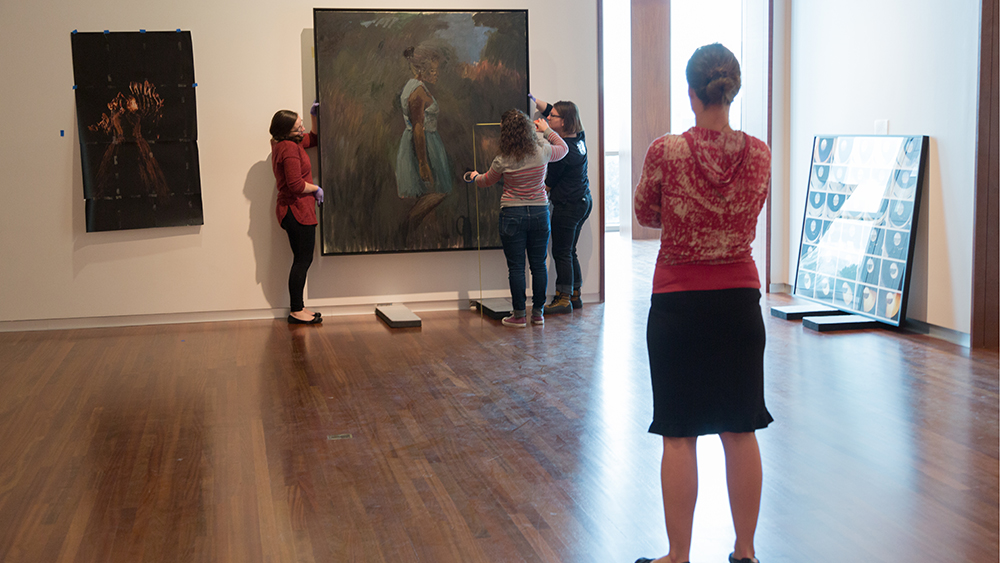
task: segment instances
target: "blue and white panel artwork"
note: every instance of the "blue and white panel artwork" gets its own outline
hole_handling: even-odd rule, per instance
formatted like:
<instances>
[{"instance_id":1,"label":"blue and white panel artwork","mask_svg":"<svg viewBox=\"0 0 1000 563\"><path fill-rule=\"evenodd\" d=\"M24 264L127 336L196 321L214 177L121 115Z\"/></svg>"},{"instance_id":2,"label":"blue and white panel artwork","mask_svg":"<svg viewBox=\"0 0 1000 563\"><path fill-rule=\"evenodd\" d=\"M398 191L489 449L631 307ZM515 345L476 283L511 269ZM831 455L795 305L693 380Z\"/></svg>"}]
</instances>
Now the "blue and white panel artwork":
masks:
<instances>
[{"instance_id":1,"label":"blue and white panel artwork","mask_svg":"<svg viewBox=\"0 0 1000 563\"><path fill-rule=\"evenodd\" d=\"M817 136L814 140L794 295L816 302L897 326L905 319L909 273L912 267L913 244L928 144L928 136Z\"/></svg>"}]
</instances>

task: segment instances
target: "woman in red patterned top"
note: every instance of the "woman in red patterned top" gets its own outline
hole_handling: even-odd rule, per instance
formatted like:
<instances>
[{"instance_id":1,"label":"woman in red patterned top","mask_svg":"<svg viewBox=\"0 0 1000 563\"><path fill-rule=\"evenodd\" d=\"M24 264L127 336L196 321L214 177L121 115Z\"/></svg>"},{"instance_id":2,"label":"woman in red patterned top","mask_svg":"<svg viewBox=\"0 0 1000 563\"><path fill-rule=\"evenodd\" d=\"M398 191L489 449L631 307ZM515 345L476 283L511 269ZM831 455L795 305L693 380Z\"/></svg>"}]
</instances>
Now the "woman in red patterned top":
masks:
<instances>
[{"instance_id":1,"label":"woman in red patterned top","mask_svg":"<svg viewBox=\"0 0 1000 563\"><path fill-rule=\"evenodd\" d=\"M729 560L734 563L756 563L753 541L759 510L762 476L760 454L754 431L773 422L764 402L763 379L764 326L760 308L760 282L751 254L757 218L766 199L770 180L770 152L765 143L729 126L729 108L740 87L740 68L734 54L718 43L697 49L685 69L696 126L681 135L664 135L649 146L635 196L635 212L640 225L662 229L647 329L647 340L654 401L653 421L648 431L663 436L661 481L670 551L656 563L682 563L688 560L697 492L696 440L699 435L719 434L725 451L728 489L737 540Z\"/></svg>"},{"instance_id":2,"label":"woman in red patterned top","mask_svg":"<svg viewBox=\"0 0 1000 563\"><path fill-rule=\"evenodd\" d=\"M526 281L524 271L526 253L532 279L532 306L531 323L538 326L544 323L544 308L547 282L546 257L550 229L549 223L548 200L544 184L548 163L560 160L569 152L566 142L541 119L532 123L528 116L518 109L511 109L504 113L501 120L500 154L494 159L487 173L468 172L464 178L480 187L491 186L503 178L504 184L500 205L500 236L508 266L513 312L501 322L507 326L522 328L527 325L526 310ZM536 130L542 134L545 140L538 140Z\"/></svg>"},{"instance_id":3,"label":"woman in red patterned top","mask_svg":"<svg viewBox=\"0 0 1000 563\"><path fill-rule=\"evenodd\" d=\"M304 149L316 145L318 121L315 114L318 104L313 104L312 131L307 135L300 116L289 110L280 110L273 116L270 127L272 151L272 167L276 180L278 193L276 210L278 222L288 235L293 254L293 261L289 275L290 313L287 319L291 324L319 324L322 320L320 314L304 308L303 294L307 271L313 259L317 219L314 204L323 202L323 189L312 183L311 162Z\"/></svg>"}]
</instances>

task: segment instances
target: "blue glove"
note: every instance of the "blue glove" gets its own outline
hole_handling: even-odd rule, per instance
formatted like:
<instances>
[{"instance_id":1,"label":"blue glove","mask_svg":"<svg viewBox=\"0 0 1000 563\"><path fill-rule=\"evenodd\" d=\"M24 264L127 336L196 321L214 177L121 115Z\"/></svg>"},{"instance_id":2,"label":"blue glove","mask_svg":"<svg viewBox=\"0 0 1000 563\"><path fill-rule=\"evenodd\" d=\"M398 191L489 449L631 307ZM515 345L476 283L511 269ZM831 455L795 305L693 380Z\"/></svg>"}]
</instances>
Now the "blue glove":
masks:
<instances>
[{"instance_id":1,"label":"blue glove","mask_svg":"<svg viewBox=\"0 0 1000 563\"><path fill-rule=\"evenodd\" d=\"M319 108L319 103L317 99L312 105L309 113L313 116L317 116Z\"/></svg>"},{"instance_id":2,"label":"blue glove","mask_svg":"<svg viewBox=\"0 0 1000 563\"><path fill-rule=\"evenodd\" d=\"M316 202L322 204L324 201L324 192L322 188L317 186L317 191L313 193L316 200Z\"/></svg>"}]
</instances>

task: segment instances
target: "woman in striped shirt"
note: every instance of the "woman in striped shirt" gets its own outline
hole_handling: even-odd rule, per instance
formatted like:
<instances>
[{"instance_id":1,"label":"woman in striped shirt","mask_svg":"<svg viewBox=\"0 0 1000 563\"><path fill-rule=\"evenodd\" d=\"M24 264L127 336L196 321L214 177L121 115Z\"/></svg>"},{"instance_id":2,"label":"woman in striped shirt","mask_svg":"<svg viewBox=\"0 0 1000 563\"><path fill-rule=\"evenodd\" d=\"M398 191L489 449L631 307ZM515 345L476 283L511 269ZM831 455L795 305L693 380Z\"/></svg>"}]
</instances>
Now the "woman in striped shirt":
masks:
<instances>
[{"instance_id":1,"label":"woman in striped shirt","mask_svg":"<svg viewBox=\"0 0 1000 563\"><path fill-rule=\"evenodd\" d=\"M469 172L465 180L475 182L478 187L486 187L494 184L502 178L504 182L499 222L501 240L507 262L513 312L502 321L504 325L522 328L527 326L525 262L526 255L532 278L532 305L531 324L544 325L543 310L547 285L546 257L549 233L548 199L544 186L548 163L559 160L568 153L567 143L540 118L533 124L526 114L517 109L510 109L502 115L499 153L487 173ZM543 135L542 140L535 134L536 130Z\"/></svg>"}]
</instances>

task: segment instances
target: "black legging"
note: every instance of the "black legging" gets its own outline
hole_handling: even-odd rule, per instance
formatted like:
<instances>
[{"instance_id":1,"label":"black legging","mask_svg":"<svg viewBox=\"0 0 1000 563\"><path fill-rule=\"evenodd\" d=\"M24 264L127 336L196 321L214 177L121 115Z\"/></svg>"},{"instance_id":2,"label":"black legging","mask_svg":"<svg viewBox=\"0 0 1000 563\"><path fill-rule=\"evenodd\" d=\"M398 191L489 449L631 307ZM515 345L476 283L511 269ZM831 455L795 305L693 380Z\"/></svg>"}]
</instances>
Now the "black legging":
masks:
<instances>
[{"instance_id":1,"label":"black legging","mask_svg":"<svg viewBox=\"0 0 1000 563\"><path fill-rule=\"evenodd\" d=\"M315 235L316 225L303 225L296 220L290 208L281 222L281 226L287 233L293 254L293 262L290 270L288 284L290 299L290 309L292 313L304 310L303 292L308 270L312 262L315 245Z\"/></svg>"}]
</instances>

